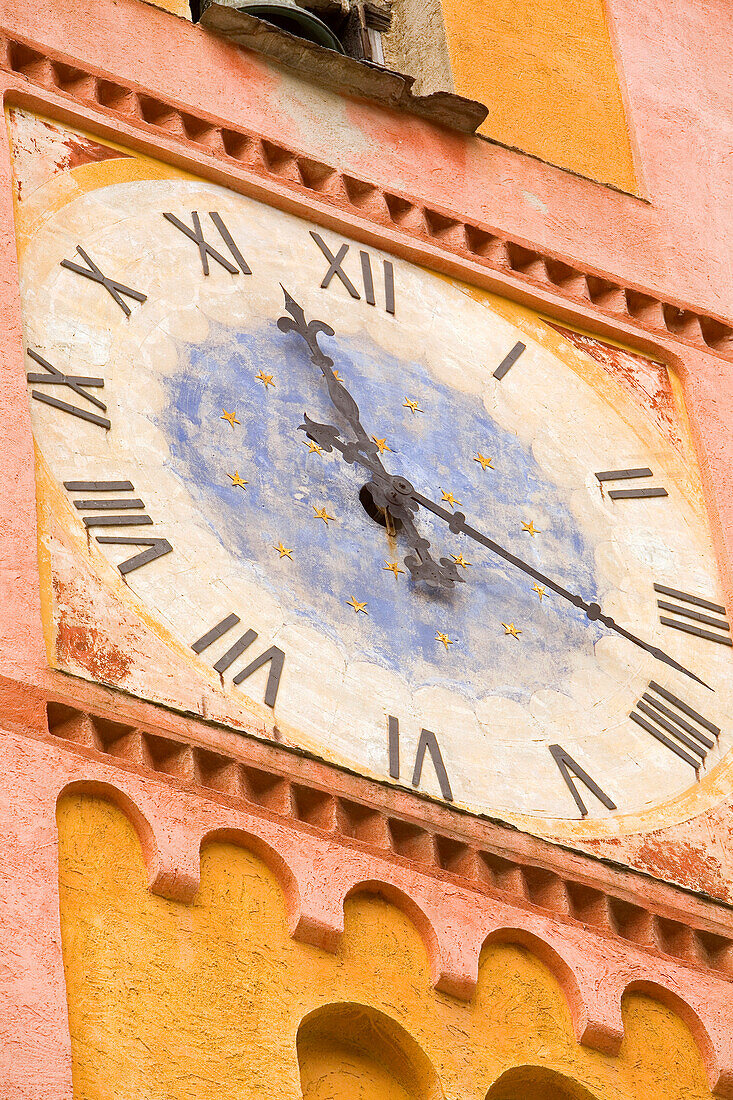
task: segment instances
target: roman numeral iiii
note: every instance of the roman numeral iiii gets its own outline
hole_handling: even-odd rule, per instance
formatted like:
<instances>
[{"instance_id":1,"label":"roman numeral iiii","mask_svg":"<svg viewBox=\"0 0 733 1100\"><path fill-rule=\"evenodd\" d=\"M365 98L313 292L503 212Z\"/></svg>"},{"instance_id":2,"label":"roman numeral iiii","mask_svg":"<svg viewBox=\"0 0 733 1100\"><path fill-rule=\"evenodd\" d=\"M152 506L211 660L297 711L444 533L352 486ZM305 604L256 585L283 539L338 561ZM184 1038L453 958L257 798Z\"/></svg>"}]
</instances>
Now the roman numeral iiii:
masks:
<instances>
[{"instance_id":1,"label":"roman numeral iiii","mask_svg":"<svg viewBox=\"0 0 733 1100\"><path fill-rule=\"evenodd\" d=\"M630 715L633 721L673 753L692 767L697 777L709 750L713 748L720 734L720 728L712 723L675 695L652 680L647 691L643 695Z\"/></svg>"}]
</instances>

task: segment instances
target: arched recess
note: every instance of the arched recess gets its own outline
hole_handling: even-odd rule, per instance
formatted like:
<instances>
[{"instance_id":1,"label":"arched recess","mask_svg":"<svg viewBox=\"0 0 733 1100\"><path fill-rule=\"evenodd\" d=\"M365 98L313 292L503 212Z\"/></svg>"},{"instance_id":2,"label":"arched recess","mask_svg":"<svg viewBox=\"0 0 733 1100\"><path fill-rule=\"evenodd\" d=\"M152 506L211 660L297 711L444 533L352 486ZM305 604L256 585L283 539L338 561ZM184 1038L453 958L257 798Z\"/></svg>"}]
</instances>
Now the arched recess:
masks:
<instances>
[{"instance_id":1,"label":"arched recess","mask_svg":"<svg viewBox=\"0 0 733 1100\"><path fill-rule=\"evenodd\" d=\"M344 897L344 905L350 899L360 894L365 894L380 897L402 911L415 926L424 944L428 958L432 984L436 985L441 978L443 967L442 953L437 935L430 919L418 904L405 892L391 884L380 880L365 880L351 886Z\"/></svg>"},{"instance_id":2,"label":"arched recess","mask_svg":"<svg viewBox=\"0 0 733 1100\"><path fill-rule=\"evenodd\" d=\"M538 958L551 972L557 981L565 997L570 1013L575 1038L582 1042L588 1028L588 1011L582 992L574 971L556 950L540 937L523 929L515 928L501 928L493 931L486 938L482 946L482 951L491 943L501 943L514 944L525 948Z\"/></svg>"},{"instance_id":3,"label":"arched recess","mask_svg":"<svg viewBox=\"0 0 733 1100\"><path fill-rule=\"evenodd\" d=\"M597 1100L596 1096L579 1083L559 1072L540 1066L525 1065L512 1068L503 1073L486 1094L486 1100Z\"/></svg>"},{"instance_id":4,"label":"arched recess","mask_svg":"<svg viewBox=\"0 0 733 1100\"><path fill-rule=\"evenodd\" d=\"M112 804L122 812L133 826L140 845L149 888L153 889L160 876L163 863L160 849L151 823L129 796L111 784L95 780L74 780L65 785L58 795L56 805L58 810L59 803L68 795L85 795L101 799Z\"/></svg>"},{"instance_id":5,"label":"arched recess","mask_svg":"<svg viewBox=\"0 0 733 1100\"><path fill-rule=\"evenodd\" d=\"M657 1001L681 1019L688 1029L698 1049L711 1089L722 1095L731 1096L730 1083L727 1079L722 1089L720 1066L717 1055L709 1034L697 1013L677 994L655 981L643 979L631 980L623 990L622 999L631 993L639 993Z\"/></svg>"},{"instance_id":6,"label":"arched recess","mask_svg":"<svg viewBox=\"0 0 733 1100\"><path fill-rule=\"evenodd\" d=\"M206 846L219 842L232 844L247 850L260 859L275 877L283 895L289 933L294 933L300 919L301 909L301 899L299 886L295 876L283 857L266 842L254 834L237 828L226 827L206 832L201 839L199 850L202 854Z\"/></svg>"},{"instance_id":7,"label":"arched recess","mask_svg":"<svg viewBox=\"0 0 733 1100\"><path fill-rule=\"evenodd\" d=\"M297 1050L303 1100L329 1100L333 1097L357 1097L361 1100L443 1100L444 1096L437 1073L429 1059L417 1042L402 1026L385 1014L368 1006L351 1002L328 1004L315 1010L303 1019L297 1032Z\"/></svg>"}]
</instances>

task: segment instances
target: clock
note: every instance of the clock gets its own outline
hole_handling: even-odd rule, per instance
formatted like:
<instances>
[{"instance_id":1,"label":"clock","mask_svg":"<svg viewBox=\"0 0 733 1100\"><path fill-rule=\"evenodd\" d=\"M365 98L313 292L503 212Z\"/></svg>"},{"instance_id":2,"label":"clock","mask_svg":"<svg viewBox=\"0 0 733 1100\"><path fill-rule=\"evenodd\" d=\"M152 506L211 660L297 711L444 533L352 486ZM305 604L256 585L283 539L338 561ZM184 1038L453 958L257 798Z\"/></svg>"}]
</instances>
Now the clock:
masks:
<instances>
[{"instance_id":1,"label":"clock","mask_svg":"<svg viewBox=\"0 0 733 1100\"><path fill-rule=\"evenodd\" d=\"M231 191L140 160L120 160L76 168L75 187L49 182L32 199L43 212L22 242L21 281L29 401L38 449L39 491L52 518L43 547L53 566L51 661L58 667L292 746L355 771L556 836L568 827L601 836L672 818L706 793L731 746L731 643L712 544L683 414L664 368L615 348L606 353L612 367L587 352L594 341L560 331L533 313ZM76 582L110 625L119 607L118 664L82 662L61 622L64 599ZM661 377L671 396L662 412L644 379ZM139 657L152 636L154 660Z\"/></svg>"}]
</instances>

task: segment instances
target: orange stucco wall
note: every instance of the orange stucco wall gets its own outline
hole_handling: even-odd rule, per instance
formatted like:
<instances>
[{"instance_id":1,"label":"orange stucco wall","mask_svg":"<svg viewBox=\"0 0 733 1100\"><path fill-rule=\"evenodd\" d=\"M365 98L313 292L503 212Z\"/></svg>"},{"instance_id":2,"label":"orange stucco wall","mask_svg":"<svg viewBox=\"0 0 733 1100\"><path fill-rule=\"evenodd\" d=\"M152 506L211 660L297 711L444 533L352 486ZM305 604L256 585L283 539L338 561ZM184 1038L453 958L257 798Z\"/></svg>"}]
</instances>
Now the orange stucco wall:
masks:
<instances>
[{"instance_id":1,"label":"orange stucco wall","mask_svg":"<svg viewBox=\"0 0 733 1100\"><path fill-rule=\"evenodd\" d=\"M488 5L479 0L443 0L451 65L456 91L485 103L490 113L480 132L491 138L586 176L636 193L638 186L616 60L602 0L500 0Z\"/></svg>"},{"instance_id":2,"label":"orange stucco wall","mask_svg":"<svg viewBox=\"0 0 733 1100\"><path fill-rule=\"evenodd\" d=\"M229 843L214 842L203 851L201 886L190 906L150 895L135 831L120 811L97 799L71 794L59 803L61 923L72 1043L74 1100L108 1100L110 1084L126 1100L255 1100L295 1100L304 1094L310 1100L325 1100L324 1076L345 1100L380 1096L390 1100L424 1100L427 1095L482 1100L490 1086L512 1067L538 1064L569 1077L603 1100L699 1100L710 1095L699 1054L687 1028L669 1009L638 993L626 996L623 1006L626 1034L618 1058L582 1047L574 1038L567 1004L552 974L524 947L497 943L483 949L476 995L466 1004L432 989L425 948L417 930L403 913L378 897L358 893L346 902L344 937L335 954L290 939L282 896L274 876L256 856ZM303 1019L322 1006L339 1002L360 1005L399 1023L412 1041L381 1066L370 1059L366 1043L344 1042L345 1028L298 1053L298 1031ZM378 1027L370 1042L378 1050Z\"/></svg>"}]
</instances>

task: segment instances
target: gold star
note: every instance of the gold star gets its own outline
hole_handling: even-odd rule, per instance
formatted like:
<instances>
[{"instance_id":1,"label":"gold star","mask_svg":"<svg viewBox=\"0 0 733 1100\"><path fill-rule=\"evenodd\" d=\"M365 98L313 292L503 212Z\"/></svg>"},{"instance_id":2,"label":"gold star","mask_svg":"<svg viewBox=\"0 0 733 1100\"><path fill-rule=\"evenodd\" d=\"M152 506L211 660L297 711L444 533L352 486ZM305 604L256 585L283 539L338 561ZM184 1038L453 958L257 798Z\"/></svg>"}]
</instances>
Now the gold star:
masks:
<instances>
[{"instance_id":1,"label":"gold star","mask_svg":"<svg viewBox=\"0 0 733 1100\"><path fill-rule=\"evenodd\" d=\"M535 528L532 520L527 523L523 521L522 526L523 530L530 534L533 538L537 533L542 533Z\"/></svg>"},{"instance_id":2,"label":"gold star","mask_svg":"<svg viewBox=\"0 0 733 1100\"><path fill-rule=\"evenodd\" d=\"M421 409L417 400L411 399L406 397L403 403L403 407L409 408L413 414L418 413L422 413L424 410Z\"/></svg>"},{"instance_id":3,"label":"gold star","mask_svg":"<svg viewBox=\"0 0 733 1100\"><path fill-rule=\"evenodd\" d=\"M343 383L343 379L340 375L338 371L334 369L333 371L333 375L338 382Z\"/></svg>"},{"instance_id":4,"label":"gold star","mask_svg":"<svg viewBox=\"0 0 733 1100\"><path fill-rule=\"evenodd\" d=\"M493 464L493 459L485 457L479 452L477 452L473 459L481 465L483 472L488 468L494 469Z\"/></svg>"},{"instance_id":5,"label":"gold star","mask_svg":"<svg viewBox=\"0 0 733 1100\"><path fill-rule=\"evenodd\" d=\"M516 628L516 626L512 623L507 624L502 622L502 626L504 627L505 631L505 635L511 635L515 638L519 639L518 638L522 631Z\"/></svg>"},{"instance_id":6,"label":"gold star","mask_svg":"<svg viewBox=\"0 0 733 1100\"><path fill-rule=\"evenodd\" d=\"M318 455L322 455L322 450L314 441L307 439L302 440L309 448L309 453L317 453Z\"/></svg>"},{"instance_id":7,"label":"gold star","mask_svg":"<svg viewBox=\"0 0 733 1100\"><path fill-rule=\"evenodd\" d=\"M329 521L335 521L335 517L329 515L325 507L319 509L314 506L312 506L315 514L315 518L318 518L324 521L327 527Z\"/></svg>"},{"instance_id":8,"label":"gold star","mask_svg":"<svg viewBox=\"0 0 733 1100\"><path fill-rule=\"evenodd\" d=\"M357 601L353 595L350 600L345 602L349 605L352 606L356 614L360 612L368 615L366 608L367 606L367 602L361 602Z\"/></svg>"},{"instance_id":9,"label":"gold star","mask_svg":"<svg viewBox=\"0 0 733 1100\"><path fill-rule=\"evenodd\" d=\"M533 590L538 594L540 602L542 601L543 597L547 595L546 589L544 587L540 586L536 583L533 586Z\"/></svg>"},{"instance_id":10,"label":"gold star","mask_svg":"<svg viewBox=\"0 0 733 1100\"><path fill-rule=\"evenodd\" d=\"M239 475L238 470L235 470L234 475L227 473L227 476L231 479L233 487L240 487L245 488L249 483L241 479Z\"/></svg>"},{"instance_id":11,"label":"gold star","mask_svg":"<svg viewBox=\"0 0 733 1100\"><path fill-rule=\"evenodd\" d=\"M451 555L452 559L456 564L461 566L465 568L472 564L464 559L462 554L457 555Z\"/></svg>"},{"instance_id":12,"label":"gold star","mask_svg":"<svg viewBox=\"0 0 733 1100\"><path fill-rule=\"evenodd\" d=\"M442 501L447 502L452 508L456 505L460 506L461 502L455 499L452 493L444 491L441 487Z\"/></svg>"},{"instance_id":13,"label":"gold star","mask_svg":"<svg viewBox=\"0 0 733 1100\"><path fill-rule=\"evenodd\" d=\"M404 573L405 571L399 568L398 563L394 562L385 562L383 569L388 571L392 571L396 579L398 579L398 575Z\"/></svg>"},{"instance_id":14,"label":"gold star","mask_svg":"<svg viewBox=\"0 0 733 1100\"><path fill-rule=\"evenodd\" d=\"M273 375L269 374L266 374L261 370L255 377L263 383L265 390L269 386L275 386L273 379Z\"/></svg>"},{"instance_id":15,"label":"gold star","mask_svg":"<svg viewBox=\"0 0 733 1100\"><path fill-rule=\"evenodd\" d=\"M229 413L223 408L223 415L219 418L225 420L230 423L232 427L236 424L240 424L236 416L236 412Z\"/></svg>"},{"instance_id":16,"label":"gold star","mask_svg":"<svg viewBox=\"0 0 733 1100\"><path fill-rule=\"evenodd\" d=\"M376 443L379 453L382 454L386 451L391 452L393 450L389 447L385 438L380 439L375 436L371 436L372 440Z\"/></svg>"},{"instance_id":17,"label":"gold star","mask_svg":"<svg viewBox=\"0 0 733 1100\"><path fill-rule=\"evenodd\" d=\"M279 553L280 559L286 557L292 561L292 556L293 550L285 547L282 542L272 547Z\"/></svg>"},{"instance_id":18,"label":"gold star","mask_svg":"<svg viewBox=\"0 0 733 1100\"><path fill-rule=\"evenodd\" d=\"M447 652L449 646L454 644L453 640L451 640L447 634L438 631L435 635L435 639L441 642L444 646Z\"/></svg>"}]
</instances>

